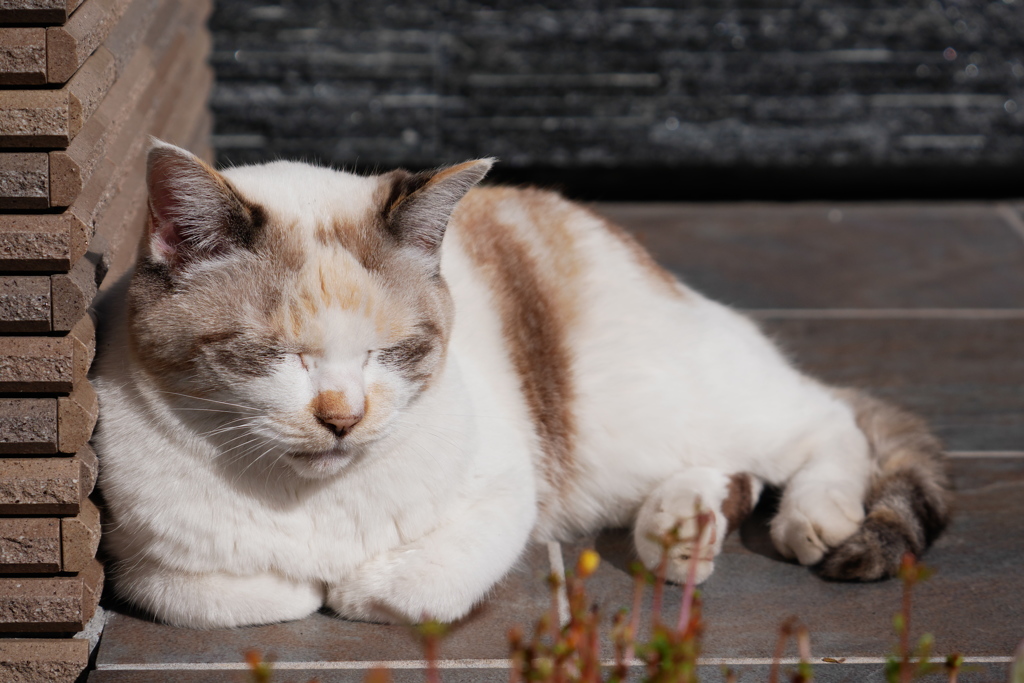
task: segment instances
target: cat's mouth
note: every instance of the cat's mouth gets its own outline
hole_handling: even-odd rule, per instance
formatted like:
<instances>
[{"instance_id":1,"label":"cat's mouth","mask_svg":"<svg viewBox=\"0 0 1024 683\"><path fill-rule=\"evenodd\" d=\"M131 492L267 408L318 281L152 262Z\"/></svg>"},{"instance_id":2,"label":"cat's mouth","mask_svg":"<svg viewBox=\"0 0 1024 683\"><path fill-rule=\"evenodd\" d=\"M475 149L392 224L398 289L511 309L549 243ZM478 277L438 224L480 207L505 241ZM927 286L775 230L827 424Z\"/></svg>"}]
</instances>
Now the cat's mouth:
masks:
<instances>
[{"instance_id":1,"label":"cat's mouth","mask_svg":"<svg viewBox=\"0 0 1024 683\"><path fill-rule=\"evenodd\" d=\"M352 455L351 451L333 450L328 451L306 452L295 452L288 454L292 457L303 461L312 463L321 461L330 462L338 460L350 459Z\"/></svg>"},{"instance_id":2,"label":"cat's mouth","mask_svg":"<svg viewBox=\"0 0 1024 683\"><path fill-rule=\"evenodd\" d=\"M351 450L328 450L330 451L298 452L289 453L291 466L301 475L316 478L332 475L343 469L352 461L354 454Z\"/></svg>"}]
</instances>

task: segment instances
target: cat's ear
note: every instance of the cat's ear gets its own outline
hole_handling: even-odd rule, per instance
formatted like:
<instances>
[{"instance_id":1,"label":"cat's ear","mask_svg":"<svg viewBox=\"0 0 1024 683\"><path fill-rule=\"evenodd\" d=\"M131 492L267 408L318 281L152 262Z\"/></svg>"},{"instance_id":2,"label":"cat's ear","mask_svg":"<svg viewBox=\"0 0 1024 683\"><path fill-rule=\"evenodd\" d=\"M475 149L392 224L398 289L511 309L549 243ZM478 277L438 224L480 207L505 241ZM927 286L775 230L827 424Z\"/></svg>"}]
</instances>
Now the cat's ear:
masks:
<instances>
[{"instance_id":1,"label":"cat's ear","mask_svg":"<svg viewBox=\"0 0 1024 683\"><path fill-rule=\"evenodd\" d=\"M219 256L237 248L251 246L264 220L262 209L241 199L222 176L197 157L181 148L153 139L147 162L147 179L151 224L149 244L150 256L174 268L205 258Z\"/></svg>"},{"instance_id":2,"label":"cat's ear","mask_svg":"<svg viewBox=\"0 0 1024 683\"><path fill-rule=\"evenodd\" d=\"M386 213L388 230L402 243L416 248L429 254L434 254L440 245L450 217L457 204L470 189L483 179L496 160L491 157L466 162L441 169L412 174L400 170L391 174L394 183Z\"/></svg>"}]
</instances>

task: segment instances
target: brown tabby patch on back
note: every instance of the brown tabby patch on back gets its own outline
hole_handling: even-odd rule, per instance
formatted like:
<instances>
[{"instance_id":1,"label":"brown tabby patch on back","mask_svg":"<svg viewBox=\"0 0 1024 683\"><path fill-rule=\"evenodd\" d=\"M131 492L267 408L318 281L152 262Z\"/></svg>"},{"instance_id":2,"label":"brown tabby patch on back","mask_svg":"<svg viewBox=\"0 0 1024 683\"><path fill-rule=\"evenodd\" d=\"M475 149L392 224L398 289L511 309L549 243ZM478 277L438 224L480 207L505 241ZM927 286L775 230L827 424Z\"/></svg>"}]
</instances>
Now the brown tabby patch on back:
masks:
<instances>
[{"instance_id":1,"label":"brown tabby patch on back","mask_svg":"<svg viewBox=\"0 0 1024 683\"><path fill-rule=\"evenodd\" d=\"M500 223L498 217L498 205L503 201L533 204L525 208L531 213L543 212L551 195L536 191L515 191L488 188L471 191L456 210L460 239L470 257L492 287L502 316L504 336L544 453L542 474L554 491L564 490L575 468L573 449L576 426L572 408L574 393L571 355L567 341L566 323L574 314L573 303L558 295L559 288L541 273L540 263L529 247L529 240L538 238L537 234L523 234L522 227ZM547 220L534 229L547 236L539 239L561 241L556 269L571 268L571 238L566 227L553 220L558 214L546 213Z\"/></svg>"}]
</instances>

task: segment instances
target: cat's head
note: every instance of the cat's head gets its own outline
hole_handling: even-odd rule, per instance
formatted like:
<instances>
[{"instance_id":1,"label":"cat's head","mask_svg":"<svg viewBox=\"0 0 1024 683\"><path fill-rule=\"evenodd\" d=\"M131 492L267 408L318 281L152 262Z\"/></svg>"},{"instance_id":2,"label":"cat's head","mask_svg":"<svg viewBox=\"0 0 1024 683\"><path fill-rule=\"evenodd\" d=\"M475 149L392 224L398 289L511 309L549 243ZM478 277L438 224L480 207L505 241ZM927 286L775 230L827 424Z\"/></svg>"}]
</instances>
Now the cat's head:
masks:
<instances>
[{"instance_id":1,"label":"cat's head","mask_svg":"<svg viewBox=\"0 0 1024 683\"><path fill-rule=\"evenodd\" d=\"M155 141L148 160L150 225L128 293L131 351L154 384L189 424L200 425L232 458L284 460L306 477L326 476L340 470L356 454L394 429L403 410L429 388L442 370L452 321L452 302L440 269L441 242L451 213L464 194L485 175L493 161L480 159L429 173L399 171L367 177L290 162L233 168L220 174L183 149Z\"/></svg>"}]
</instances>

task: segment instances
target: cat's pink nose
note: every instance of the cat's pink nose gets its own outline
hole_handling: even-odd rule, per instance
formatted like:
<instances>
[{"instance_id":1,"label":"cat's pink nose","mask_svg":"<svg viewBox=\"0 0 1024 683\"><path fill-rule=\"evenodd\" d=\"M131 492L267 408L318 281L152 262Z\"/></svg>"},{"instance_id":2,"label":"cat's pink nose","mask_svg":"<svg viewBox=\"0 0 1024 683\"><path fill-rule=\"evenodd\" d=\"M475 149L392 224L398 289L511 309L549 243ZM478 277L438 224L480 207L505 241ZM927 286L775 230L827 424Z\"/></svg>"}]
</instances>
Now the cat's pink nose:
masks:
<instances>
[{"instance_id":1,"label":"cat's pink nose","mask_svg":"<svg viewBox=\"0 0 1024 683\"><path fill-rule=\"evenodd\" d=\"M326 391L319 393L310 405L311 411L316 419L326 427L330 429L338 436L343 436L364 418L364 410L360 408L354 408L343 393L331 391Z\"/></svg>"},{"instance_id":2,"label":"cat's pink nose","mask_svg":"<svg viewBox=\"0 0 1024 683\"><path fill-rule=\"evenodd\" d=\"M336 435L342 436L363 419L364 415L361 412L356 414L339 415L317 416L319 420L334 431Z\"/></svg>"}]
</instances>

